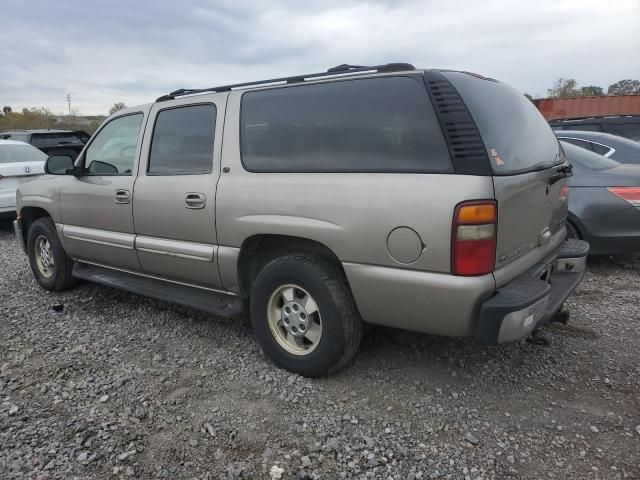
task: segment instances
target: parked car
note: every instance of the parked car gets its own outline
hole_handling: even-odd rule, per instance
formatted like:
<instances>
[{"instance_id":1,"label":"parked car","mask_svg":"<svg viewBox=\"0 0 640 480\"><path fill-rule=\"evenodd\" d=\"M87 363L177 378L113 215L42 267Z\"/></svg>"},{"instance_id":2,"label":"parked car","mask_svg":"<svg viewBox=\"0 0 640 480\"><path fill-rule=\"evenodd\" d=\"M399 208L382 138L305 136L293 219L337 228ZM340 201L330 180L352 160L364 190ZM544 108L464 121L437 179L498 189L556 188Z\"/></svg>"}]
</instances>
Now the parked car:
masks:
<instances>
[{"instance_id":1,"label":"parked car","mask_svg":"<svg viewBox=\"0 0 640 480\"><path fill-rule=\"evenodd\" d=\"M357 351L364 322L447 336L472 336L483 343L516 341L549 322L584 276L588 244L579 240L564 241L568 199L564 195L571 172L554 133L532 103L520 92L500 82L465 72L416 69L407 63L368 67L339 66L326 72L197 90L181 89L159 98L155 103L118 111L103 124L74 164L69 157L50 157L45 168L50 175L19 190L20 217L15 223L16 235L28 254L35 279L51 292L72 287L76 277L230 316L240 315L248 302L253 329L264 352L280 366L307 376L322 375L344 366Z\"/></svg>"},{"instance_id":2,"label":"parked car","mask_svg":"<svg viewBox=\"0 0 640 480\"><path fill-rule=\"evenodd\" d=\"M562 130L556 132L559 139L563 141L586 149L608 158L611 158L621 163L627 163L640 164L640 143L621 136L598 132Z\"/></svg>"},{"instance_id":3,"label":"parked car","mask_svg":"<svg viewBox=\"0 0 640 480\"><path fill-rule=\"evenodd\" d=\"M577 130L603 132L621 136L640 142L640 115L621 115L619 116L598 116L583 118L572 118L551 120L549 123L554 130Z\"/></svg>"},{"instance_id":4,"label":"parked car","mask_svg":"<svg viewBox=\"0 0 640 480\"><path fill-rule=\"evenodd\" d=\"M563 141L561 142L567 158L573 165L574 175L571 180L569 199L569 211L568 232L569 238L580 238L590 242L592 254L615 254L640 252L640 165L623 164Z\"/></svg>"},{"instance_id":5,"label":"parked car","mask_svg":"<svg viewBox=\"0 0 640 480\"><path fill-rule=\"evenodd\" d=\"M44 173L44 164L47 158L45 154L34 147L24 142L8 140L0 140L0 217L15 216L16 208L16 192L18 187L25 182L31 180Z\"/></svg>"},{"instance_id":6,"label":"parked car","mask_svg":"<svg viewBox=\"0 0 640 480\"><path fill-rule=\"evenodd\" d=\"M42 129L33 129L31 130L11 130L0 132L0 139L10 139L29 143L49 155L67 155L75 159L91 136L88 133L80 130L76 131L64 130Z\"/></svg>"}]
</instances>

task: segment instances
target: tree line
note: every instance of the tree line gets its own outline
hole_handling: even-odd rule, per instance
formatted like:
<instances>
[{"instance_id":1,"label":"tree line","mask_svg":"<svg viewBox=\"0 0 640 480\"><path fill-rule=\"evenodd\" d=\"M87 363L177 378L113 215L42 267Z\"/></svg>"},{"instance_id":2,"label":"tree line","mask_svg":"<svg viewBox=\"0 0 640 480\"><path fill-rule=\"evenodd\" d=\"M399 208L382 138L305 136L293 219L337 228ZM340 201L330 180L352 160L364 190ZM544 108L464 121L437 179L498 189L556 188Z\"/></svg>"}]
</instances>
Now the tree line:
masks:
<instances>
[{"instance_id":1,"label":"tree line","mask_svg":"<svg viewBox=\"0 0 640 480\"><path fill-rule=\"evenodd\" d=\"M44 107L36 108L23 108L20 112L13 111L12 107L7 105L3 107L0 113L0 131L16 129L53 129L84 130L90 134L94 133L104 120L105 116L83 116L76 110L72 110L70 115L56 115L50 110ZM116 102L109 111L109 115L127 107L123 102Z\"/></svg>"},{"instance_id":2,"label":"tree line","mask_svg":"<svg viewBox=\"0 0 640 480\"><path fill-rule=\"evenodd\" d=\"M559 78L547 92L548 97L553 98L563 98L568 97L591 96L618 95L640 95L640 80L627 79L621 80L610 85L605 92L604 88L596 85L579 86L576 80L572 78Z\"/></svg>"}]
</instances>

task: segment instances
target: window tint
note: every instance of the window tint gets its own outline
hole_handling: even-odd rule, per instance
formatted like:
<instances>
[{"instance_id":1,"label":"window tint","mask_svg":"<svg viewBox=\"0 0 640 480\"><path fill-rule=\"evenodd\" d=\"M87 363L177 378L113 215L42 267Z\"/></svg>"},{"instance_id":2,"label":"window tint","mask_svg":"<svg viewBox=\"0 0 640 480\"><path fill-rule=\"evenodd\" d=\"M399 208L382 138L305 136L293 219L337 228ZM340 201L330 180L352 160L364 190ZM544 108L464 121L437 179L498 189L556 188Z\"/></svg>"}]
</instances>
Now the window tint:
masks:
<instances>
[{"instance_id":1,"label":"window tint","mask_svg":"<svg viewBox=\"0 0 640 480\"><path fill-rule=\"evenodd\" d=\"M640 141L640 123L636 124L603 124L603 129L607 132L622 136L638 141Z\"/></svg>"},{"instance_id":2,"label":"window tint","mask_svg":"<svg viewBox=\"0 0 640 480\"><path fill-rule=\"evenodd\" d=\"M250 92L243 94L241 118L241 147L243 164L248 170L258 172L445 172L452 171L448 150L424 85L409 77L352 80Z\"/></svg>"},{"instance_id":3,"label":"window tint","mask_svg":"<svg viewBox=\"0 0 640 480\"><path fill-rule=\"evenodd\" d=\"M461 95L478 128L488 152L493 170L495 175L510 175L544 169L563 162L557 138L547 122L532 102L519 91L503 83L492 80L479 78L462 72L443 72L444 76L451 82Z\"/></svg>"},{"instance_id":4,"label":"window tint","mask_svg":"<svg viewBox=\"0 0 640 480\"><path fill-rule=\"evenodd\" d=\"M594 149L592 148L593 144L592 143L584 140L579 139L562 137L558 137L561 138L563 142L570 143L579 147L587 149L592 151Z\"/></svg>"},{"instance_id":5,"label":"window tint","mask_svg":"<svg viewBox=\"0 0 640 480\"><path fill-rule=\"evenodd\" d=\"M143 117L141 113L115 118L100 130L87 149L84 163L86 171L91 174L103 175L108 174L131 175L135 161L135 156L140 129Z\"/></svg>"},{"instance_id":6,"label":"window tint","mask_svg":"<svg viewBox=\"0 0 640 480\"><path fill-rule=\"evenodd\" d=\"M47 155L36 148L29 145L10 144L4 145L0 145L0 164L4 163L21 162L31 162L40 161L44 162L47 158Z\"/></svg>"},{"instance_id":7,"label":"window tint","mask_svg":"<svg viewBox=\"0 0 640 480\"><path fill-rule=\"evenodd\" d=\"M596 154L585 149L577 147L562 140L561 143L566 156L570 163L575 163L583 167L594 170L603 170L621 165L620 163L609 158Z\"/></svg>"},{"instance_id":8,"label":"window tint","mask_svg":"<svg viewBox=\"0 0 640 480\"><path fill-rule=\"evenodd\" d=\"M216 110L215 105L198 105L175 108L164 110L158 113L155 124L152 140L148 172L152 174L192 174L211 173L213 168L213 154Z\"/></svg>"},{"instance_id":9,"label":"window tint","mask_svg":"<svg viewBox=\"0 0 640 480\"><path fill-rule=\"evenodd\" d=\"M599 125L595 124L573 124L575 125L566 126L565 129L575 130L582 131L601 131Z\"/></svg>"},{"instance_id":10,"label":"window tint","mask_svg":"<svg viewBox=\"0 0 640 480\"><path fill-rule=\"evenodd\" d=\"M591 146L594 152L600 154L600 155L604 155L608 154L611 150L611 148L607 146L596 143L590 143Z\"/></svg>"}]
</instances>

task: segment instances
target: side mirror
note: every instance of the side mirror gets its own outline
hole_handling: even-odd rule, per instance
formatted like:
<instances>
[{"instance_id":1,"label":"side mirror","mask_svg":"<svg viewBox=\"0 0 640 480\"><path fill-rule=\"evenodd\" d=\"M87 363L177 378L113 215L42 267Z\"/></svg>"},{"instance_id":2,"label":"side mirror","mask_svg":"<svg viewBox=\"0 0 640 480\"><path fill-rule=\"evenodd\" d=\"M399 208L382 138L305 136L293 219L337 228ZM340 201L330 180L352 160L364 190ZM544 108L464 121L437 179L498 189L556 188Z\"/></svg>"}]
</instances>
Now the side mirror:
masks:
<instances>
[{"instance_id":1,"label":"side mirror","mask_svg":"<svg viewBox=\"0 0 640 480\"><path fill-rule=\"evenodd\" d=\"M58 175L65 175L71 172L67 172L74 169L74 164L73 160L70 156L64 155L52 155L54 156L49 156L44 165L44 169L45 173L49 174Z\"/></svg>"}]
</instances>

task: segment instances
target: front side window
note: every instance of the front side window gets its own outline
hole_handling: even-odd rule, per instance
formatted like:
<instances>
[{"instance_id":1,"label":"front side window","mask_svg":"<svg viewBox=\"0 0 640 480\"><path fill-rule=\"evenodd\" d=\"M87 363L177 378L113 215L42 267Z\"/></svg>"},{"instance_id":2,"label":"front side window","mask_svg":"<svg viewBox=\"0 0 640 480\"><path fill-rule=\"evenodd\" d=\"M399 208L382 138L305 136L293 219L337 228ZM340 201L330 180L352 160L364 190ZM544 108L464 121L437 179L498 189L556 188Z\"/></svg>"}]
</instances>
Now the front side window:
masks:
<instances>
[{"instance_id":1,"label":"front side window","mask_svg":"<svg viewBox=\"0 0 640 480\"><path fill-rule=\"evenodd\" d=\"M149 161L148 173L159 175L192 174L202 174L211 173L213 169L214 138L216 117L216 107L210 103L203 105L194 105L167 109L159 112L156 119L152 140Z\"/></svg>"},{"instance_id":2,"label":"front side window","mask_svg":"<svg viewBox=\"0 0 640 480\"><path fill-rule=\"evenodd\" d=\"M243 165L251 172L452 172L451 160L443 135L423 83L409 77L390 77L386 78L353 80L264 90L245 93L242 98L241 117L241 149Z\"/></svg>"},{"instance_id":3,"label":"front side window","mask_svg":"<svg viewBox=\"0 0 640 480\"><path fill-rule=\"evenodd\" d=\"M86 172L95 175L132 175L135 162L135 156L143 115L139 113L116 118L100 130L87 149L84 162Z\"/></svg>"}]
</instances>

